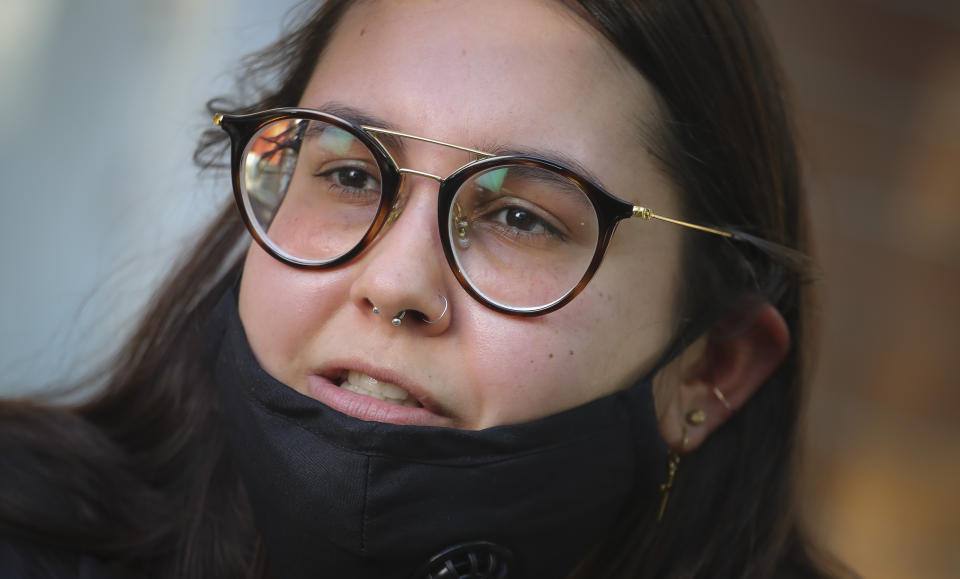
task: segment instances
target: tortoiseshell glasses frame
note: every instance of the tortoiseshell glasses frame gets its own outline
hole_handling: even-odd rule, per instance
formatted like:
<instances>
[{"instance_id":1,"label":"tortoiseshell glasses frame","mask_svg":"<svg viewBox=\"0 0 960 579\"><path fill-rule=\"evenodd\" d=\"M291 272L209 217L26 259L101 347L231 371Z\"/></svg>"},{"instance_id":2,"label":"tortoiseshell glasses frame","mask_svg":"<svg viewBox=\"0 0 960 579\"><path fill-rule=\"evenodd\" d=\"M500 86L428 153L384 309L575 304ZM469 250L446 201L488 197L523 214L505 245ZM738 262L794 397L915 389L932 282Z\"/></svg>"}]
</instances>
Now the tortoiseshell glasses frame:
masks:
<instances>
[{"instance_id":1,"label":"tortoiseshell glasses frame","mask_svg":"<svg viewBox=\"0 0 960 579\"><path fill-rule=\"evenodd\" d=\"M579 294L597 271L617 224L624 219L657 220L727 238L736 237L733 233L660 215L647 207L632 204L616 197L588 179L559 162L531 155L496 155L470 148L383 128L355 123L331 114L304 108L280 108L243 115L216 114L213 123L225 130L231 138L231 164L234 196L243 219L253 239L271 256L290 266L310 270L326 270L344 265L359 256L373 241L402 206L399 199L404 175L414 175L434 180L439 184L437 213L442 248L449 267L464 290L476 300L495 311L518 316L539 316L562 308ZM462 269L451 241L450 223L458 224L453 200L464 185L479 175L505 167L540 169L575 185L589 201L596 215L596 243L589 264L569 290L543 304L518 307L494 300L476 287ZM331 259L313 260L291 255L267 237L265 228L259 225L252 206L245 198L244 157L252 139L268 125L284 120L322 123L345 131L370 151L379 171L380 200L375 215L366 231L354 246ZM416 140L468 153L475 158L445 177L399 166L383 142L386 138Z\"/></svg>"}]
</instances>

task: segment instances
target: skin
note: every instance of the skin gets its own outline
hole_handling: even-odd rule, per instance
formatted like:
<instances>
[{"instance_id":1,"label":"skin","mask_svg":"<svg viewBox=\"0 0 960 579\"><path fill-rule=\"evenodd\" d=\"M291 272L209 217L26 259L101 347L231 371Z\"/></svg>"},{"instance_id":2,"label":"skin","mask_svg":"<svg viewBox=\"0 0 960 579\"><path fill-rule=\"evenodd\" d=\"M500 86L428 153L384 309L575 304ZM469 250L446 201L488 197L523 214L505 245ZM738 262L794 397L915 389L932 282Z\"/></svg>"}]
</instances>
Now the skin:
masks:
<instances>
[{"instance_id":1,"label":"skin","mask_svg":"<svg viewBox=\"0 0 960 579\"><path fill-rule=\"evenodd\" d=\"M251 347L263 368L284 384L361 419L473 429L527 421L569 409L633 384L656 362L673 331L680 260L680 228L657 222L626 221L616 231L601 267L585 290L565 308L538 318L522 318L495 313L470 297L460 286L443 257L437 222L437 182L411 175L403 182L404 211L359 258L344 267L324 272L298 270L278 262L253 243L248 253L240 291L240 313ZM613 195L667 215L678 215L678 195L657 169L641 138L641 123L654 121L655 105L647 82L593 29L562 4L541 0L436 1L362 2L349 10L313 73L299 106L321 109L334 102L366 111L407 133L488 150L491 143L554 151L582 163ZM708 346L697 344L669 383L657 385L658 414L675 422L692 401L716 410L706 395L717 381L700 361ZM338 389L330 380L348 368L403 386L424 404L425 409L406 409ZM444 177L470 160L461 152L410 140L398 164ZM444 308L438 293L448 297L449 312L432 326L410 315L399 328L389 322L395 313L413 309L434 320ZM718 425L729 411L722 409L710 419ZM673 427L664 430L667 440L680 438ZM734 396L741 405L750 393Z\"/></svg>"}]
</instances>

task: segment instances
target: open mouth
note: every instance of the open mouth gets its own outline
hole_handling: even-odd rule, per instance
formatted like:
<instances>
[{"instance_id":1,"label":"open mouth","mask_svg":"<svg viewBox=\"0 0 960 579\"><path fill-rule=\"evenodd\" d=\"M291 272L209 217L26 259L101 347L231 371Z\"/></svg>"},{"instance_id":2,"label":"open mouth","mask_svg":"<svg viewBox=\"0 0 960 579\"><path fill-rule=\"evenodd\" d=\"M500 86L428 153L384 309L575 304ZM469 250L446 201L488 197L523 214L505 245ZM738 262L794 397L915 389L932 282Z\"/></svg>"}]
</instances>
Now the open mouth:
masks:
<instances>
[{"instance_id":1,"label":"open mouth","mask_svg":"<svg viewBox=\"0 0 960 579\"><path fill-rule=\"evenodd\" d=\"M355 369L359 364L348 363L331 363L330 369L317 371L308 375L308 386L306 394L336 411L366 421L406 425L449 427L458 427L456 419L432 401L428 393L420 390L416 385L406 385L400 377L397 381L405 386L379 379ZM390 375L390 371L384 371L385 377Z\"/></svg>"},{"instance_id":2,"label":"open mouth","mask_svg":"<svg viewBox=\"0 0 960 579\"><path fill-rule=\"evenodd\" d=\"M342 372L338 379L333 382L341 388L359 394L371 397L389 403L412 408L423 408L422 404L408 392L395 384L378 380L370 376L354 370Z\"/></svg>"}]
</instances>

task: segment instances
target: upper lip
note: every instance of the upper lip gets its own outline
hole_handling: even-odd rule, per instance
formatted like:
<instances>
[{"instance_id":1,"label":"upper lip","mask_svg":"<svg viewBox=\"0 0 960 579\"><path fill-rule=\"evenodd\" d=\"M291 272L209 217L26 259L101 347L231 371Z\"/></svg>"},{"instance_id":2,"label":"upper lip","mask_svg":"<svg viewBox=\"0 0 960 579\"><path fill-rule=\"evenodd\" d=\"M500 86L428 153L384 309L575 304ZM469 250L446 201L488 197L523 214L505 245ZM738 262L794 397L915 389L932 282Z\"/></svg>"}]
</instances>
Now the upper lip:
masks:
<instances>
[{"instance_id":1,"label":"upper lip","mask_svg":"<svg viewBox=\"0 0 960 579\"><path fill-rule=\"evenodd\" d=\"M385 368L371 366L363 362L355 360L335 360L327 362L315 373L339 384L348 371L356 371L369 376L379 381L391 383L405 390L427 410L440 416L451 417L450 413L441 407L424 388L414 383L401 373Z\"/></svg>"}]
</instances>

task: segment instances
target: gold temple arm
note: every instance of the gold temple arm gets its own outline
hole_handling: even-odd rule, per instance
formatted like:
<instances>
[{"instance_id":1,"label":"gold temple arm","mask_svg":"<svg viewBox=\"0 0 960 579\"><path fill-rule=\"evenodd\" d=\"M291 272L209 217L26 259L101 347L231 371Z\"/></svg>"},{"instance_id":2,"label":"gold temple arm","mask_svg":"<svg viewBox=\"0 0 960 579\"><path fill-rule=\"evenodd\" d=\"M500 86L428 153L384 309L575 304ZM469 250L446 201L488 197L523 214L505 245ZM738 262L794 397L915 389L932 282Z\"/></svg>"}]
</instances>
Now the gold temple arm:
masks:
<instances>
[{"instance_id":1,"label":"gold temple arm","mask_svg":"<svg viewBox=\"0 0 960 579\"><path fill-rule=\"evenodd\" d=\"M648 208L640 206L633 206L632 217L638 217L643 220L655 219L675 224L681 226L694 229L728 238L735 238L734 234L724 231L679 220L659 215L654 213Z\"/></svg>"}]
</instances>

